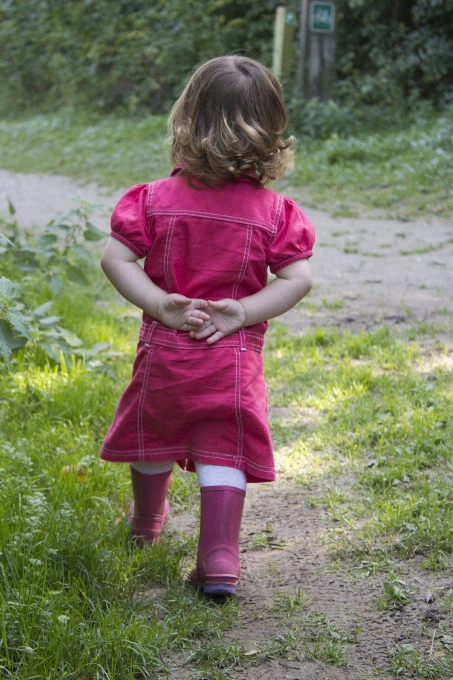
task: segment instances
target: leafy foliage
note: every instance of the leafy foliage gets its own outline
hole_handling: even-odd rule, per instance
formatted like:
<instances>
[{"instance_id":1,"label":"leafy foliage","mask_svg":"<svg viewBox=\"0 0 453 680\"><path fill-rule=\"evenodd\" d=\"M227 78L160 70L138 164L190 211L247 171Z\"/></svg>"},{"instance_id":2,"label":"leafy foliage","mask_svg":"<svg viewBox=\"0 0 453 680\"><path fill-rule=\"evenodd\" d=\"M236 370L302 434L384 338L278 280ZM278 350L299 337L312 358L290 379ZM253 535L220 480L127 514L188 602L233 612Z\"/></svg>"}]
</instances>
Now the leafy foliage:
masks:
<instances>
[{"instance_id":1,"label":"leafy foliage","mask_svg":"<svg viewBox=\"0 0 453 680\"><path fill-rule=\"evenodd\" d=\"M167 0L150 3L146 0L113 0L53 2L43 3L39 0L16 0L10 3L2 3L0 10L0 77L23 103L42 104L62 104L81 99L103 109L122 107L131 110L146 106L156 112L168 110L188 76L198 64L214 56L238 49L269 62L269 50L276 0L248 3L243 0L232 2L225 0Z\"/></svg>"},{"instance_id":2,"label":"leafy foliage","mask_svg":"<svg viewBox=\"0 0 453 680\"><path fill-rule=\"evenodd\" d=\"M32 340L29 324L22 312L23 306L17 302L17 290L13 283L8 279L2 276L0 279L0 353L5 359L7 363L9 363L12 351L23 347L27 340Z\"/></svg>"},{"instance_id":3,"label":"leafy foliage","mask_svg":"<svg viewBox=\"0 0 453 680\"><path fill-rule=\"evenodd\" d=\"M438 108L453 100L453 46L451 30L453 19L453 0L383 0L378 3L373 0L339 0L338 42L338 96L351 102L376 105L411 105L420 98L429 100Z\"/></svg>"},{"instance_id":4,"label":"leafy foliage","mask_svg":"<svg viewBox=\"0 0 453 680\"><path fill-rule=\"evenodd\" d=\"M54 362L60 362L62 356L78 353L86 357L109 348L106 343L97 343L89 350L83 350L80 338L73 332L59 325L60 316L50 314L54 300L49 300L33 309L31 299L42 290L49 291L53 298L58 297L70 281L84 287L88 285L87 268L95 266L91 251L79 242L81 237L89 242L102 240L106 236L89 221L89 205L85 204L58 220L51 220L40 236L34 238L27 234L21 237L17 222L14 218L15 209L10 202L10 221L3 224L7 235L0 234L0 253L4 263L20 274L20 281L14 283L3 275L0 279L0 353L9 364L13 350L23 348L28 340L36 342Z\"/></svg>"},{"instance_id":5,"label":"leafy foliage","mask_svg":"<svg viewBox=\"0 0 453 680\"><path fill-rule=\"evenodd\" d=\"M0 76L3 98L16 111L38 106L50 109L64 105L110 110L118 108L132 112L144 109L157 113L167 111L194 69L205 60L222 54L238 52L271 64L274 18L278 0L157 0L151 3L146 0L68 0L64 2L42 2L38 0L14 0L0 3ZM451 101L453 84L453 49L450 29L453 19L453 0L342 0L338 0L337 98L351 105L400 105L425 99L440 107ZM297 30L294 45L294 79L297 71ZM294 83L288 82L288 93L295 91ZM292 8L298 15L299 3L293 2Z\"/></svg>"}]
</instances>

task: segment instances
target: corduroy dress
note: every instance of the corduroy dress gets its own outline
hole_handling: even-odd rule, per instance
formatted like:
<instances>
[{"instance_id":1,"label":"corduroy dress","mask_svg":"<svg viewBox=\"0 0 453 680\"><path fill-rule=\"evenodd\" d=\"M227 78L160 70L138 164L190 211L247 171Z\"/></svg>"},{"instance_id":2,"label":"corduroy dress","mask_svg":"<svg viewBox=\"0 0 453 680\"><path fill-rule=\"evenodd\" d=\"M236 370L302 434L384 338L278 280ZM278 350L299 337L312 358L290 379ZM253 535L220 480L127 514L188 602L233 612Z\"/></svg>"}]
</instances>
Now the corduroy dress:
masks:
<instances>
[{"instance_id":1,"label":"corduroy dress","mask_svg":"<svg viewBox=\"0 0 453 680\"><path fill-rule=\"evenodd\" d=\"M121 397L101 450L101 459L117 462L153 462L174 460L184 469L195 471L194 462L238 468L244 471L248 482L273 481L275 477L272 445L267 418L267 403L261 353L267 322L258 323L223 338L212 346L191 338L187 332L169 329L144 312L131 381ZM154 283L169 293L179 293L191 298L214 300L225 298L239 299L259 291L266 285L268 266L273 273L299 259L311 257L314 240L313 226L293 200L281 196L245 178L214 188L200 188L190 183L180 168L176 168L170 177L130 188L116 205L111 222L111 236L122 242L140 258L145 258L144 269Z\"/></svg>"}]
</instances>

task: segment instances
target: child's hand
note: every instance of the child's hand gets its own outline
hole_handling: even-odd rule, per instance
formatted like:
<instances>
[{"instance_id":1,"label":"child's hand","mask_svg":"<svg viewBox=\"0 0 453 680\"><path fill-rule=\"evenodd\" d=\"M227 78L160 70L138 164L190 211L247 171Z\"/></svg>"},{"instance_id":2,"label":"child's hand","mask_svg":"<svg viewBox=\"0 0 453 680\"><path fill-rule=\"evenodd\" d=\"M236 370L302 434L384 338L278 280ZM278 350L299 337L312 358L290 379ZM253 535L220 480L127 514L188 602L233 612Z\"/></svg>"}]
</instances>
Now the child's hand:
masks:
<instances>
[{"instance_id":1,"label":"child's hand","mask_svg":"<svg viewBox=\"0 0 453 680\"><path fill-rule=\"evenodd\" d=\"M161 323L170 328L178 330L194 331L199 329L210 320L210 315L205 311L209 306L207 301L200 299L191 299L179 294L167 294L161 298L157 306L156 317Z\"/></svg>"},{"instance_id":2,"label":"child's hand","mask_svg":"<svg viewBox=\"0 0 453 680\"><path fill-rule=\"evenodd\" d=\"M246 314L245 309L241 302L233 299L226 298L218 301L209 301L209 321L205 321L200 329L191 331L190 336L198 340L207 338L207 344L213 344L222 338L233 333L243 327L246 321Z\"/></svg>"}]
</instances>

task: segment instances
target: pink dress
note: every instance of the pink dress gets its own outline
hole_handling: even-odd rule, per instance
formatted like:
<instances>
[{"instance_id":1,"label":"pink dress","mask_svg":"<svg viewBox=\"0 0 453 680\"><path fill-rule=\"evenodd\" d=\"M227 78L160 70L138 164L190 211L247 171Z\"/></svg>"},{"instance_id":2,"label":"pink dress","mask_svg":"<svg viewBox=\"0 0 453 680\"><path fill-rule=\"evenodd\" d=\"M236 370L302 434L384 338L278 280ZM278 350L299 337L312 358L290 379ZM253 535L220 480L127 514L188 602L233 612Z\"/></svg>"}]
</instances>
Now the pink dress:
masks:
<instances>
[{"instance_id":1,"label":"pink dress","mask_svg":"<svg viewBox=\"0 0 453 680\"><path fill-rule=\"evenodd\" d=\"M267 405L261 353L267 324L263 322L234 333L211 346L190 338L187 332L170 330L144 313L131 382L121 397L101 450L101 459L118 462L153 462L174 460L184 469L195 471L194 462L239 468L245 472L248 482L273 481L275 477L273 454L267 418ZM112 235L145 260L144 269L154 282L166 291L209 300L228 298L239 299L261 290L267 284L267 268L275 272L295 261L312 255L314 233L310 222L294 202L266 188L256 186L245 178L214 188L193 188L177 167L169 178L133 187L120 199L112 215Z\"/></svg>"}]
</instances>

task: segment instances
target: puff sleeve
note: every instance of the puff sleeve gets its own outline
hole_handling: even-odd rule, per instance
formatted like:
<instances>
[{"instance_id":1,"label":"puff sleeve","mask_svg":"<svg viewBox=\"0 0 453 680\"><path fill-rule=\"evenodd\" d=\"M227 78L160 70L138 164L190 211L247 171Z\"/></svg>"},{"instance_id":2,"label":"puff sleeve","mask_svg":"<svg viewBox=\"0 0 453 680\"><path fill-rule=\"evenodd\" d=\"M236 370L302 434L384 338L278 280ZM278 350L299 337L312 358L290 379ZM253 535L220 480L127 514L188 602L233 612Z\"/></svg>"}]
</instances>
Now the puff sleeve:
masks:
<instances>
[{"instance_id":1,"label":"puff sleeve","mask_svg":"<svg viewBox=\"0 0 453 680\"><path fill-rule=\"evenodd\" d=\"M152 244L152 238L147 217L147 212L148 196L150 188L150 184L139 184L132 187L125 193L115 206L111 219L111 236L124 244L140 258L145 257L149 250Z\"/></svg>"},{"instance_id":2,"label":"puff sleeve","mask_svg":"<svg viewBox=\"0 0 453 680\"><path fill-rule=\"evenodd\" d=\"M284 198L282 213L277 229L276 233L268 248L267 257L268 264L272 273L274 273L297 260L311 257L315 238L313 226L306 216L293 200L288 198Z\"/></svg>"}]
</instances>

